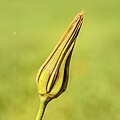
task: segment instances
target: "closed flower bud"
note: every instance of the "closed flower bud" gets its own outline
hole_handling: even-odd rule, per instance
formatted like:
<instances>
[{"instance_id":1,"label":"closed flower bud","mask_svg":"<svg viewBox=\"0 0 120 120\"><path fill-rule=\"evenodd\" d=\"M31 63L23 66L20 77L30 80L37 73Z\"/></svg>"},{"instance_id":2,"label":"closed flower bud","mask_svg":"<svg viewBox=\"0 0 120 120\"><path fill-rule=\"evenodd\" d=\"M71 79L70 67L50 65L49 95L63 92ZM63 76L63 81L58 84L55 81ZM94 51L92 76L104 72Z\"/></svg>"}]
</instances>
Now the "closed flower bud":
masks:
<instances>
[{"instance_id":1,"label":"closed flower bud","mask_svg":"<svg viewBox=\"0 0 120 120\"><path fill-rule=\"evenodd\" d=\"M81 27L83 20L83 15L82 13L78 13L66 31L56 46L53 51L47 59L40 68L37 75L36 79L38 90L39 95L49 99L50 100L57 97L66 90L67 85L68 81L69 71L69 66L72 53L76 41L76 37L77 37Z\"/></svg>"}]
</instances>

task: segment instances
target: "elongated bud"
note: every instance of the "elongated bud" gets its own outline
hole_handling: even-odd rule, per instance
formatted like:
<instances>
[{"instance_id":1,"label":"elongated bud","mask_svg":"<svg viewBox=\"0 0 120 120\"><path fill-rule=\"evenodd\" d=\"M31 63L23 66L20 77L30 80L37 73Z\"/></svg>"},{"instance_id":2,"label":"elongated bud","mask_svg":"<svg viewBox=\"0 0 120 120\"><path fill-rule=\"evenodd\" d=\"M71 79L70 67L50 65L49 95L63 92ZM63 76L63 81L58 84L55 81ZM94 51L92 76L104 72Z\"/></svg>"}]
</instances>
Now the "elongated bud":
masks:
<instances>
[{"instance_id":1,"label":"elongated bud","mask_svg":"<svg viewBox=\"0 0 120 120\"><path fill-rule=\"evenodd\" d=\"M76 37L77 37L81 27L83 20L83 15L82 13L78 13L75 17L74 19L62 37L56 46L53 51L47 59L40 68L37 75L36 79L38 90L39 95L42 96L43 96L49 99L52 99L57 97L66 90L67 85L68 81L69 71L69 66L72 52L76 41Z\"/></svg>"}]
</instances>

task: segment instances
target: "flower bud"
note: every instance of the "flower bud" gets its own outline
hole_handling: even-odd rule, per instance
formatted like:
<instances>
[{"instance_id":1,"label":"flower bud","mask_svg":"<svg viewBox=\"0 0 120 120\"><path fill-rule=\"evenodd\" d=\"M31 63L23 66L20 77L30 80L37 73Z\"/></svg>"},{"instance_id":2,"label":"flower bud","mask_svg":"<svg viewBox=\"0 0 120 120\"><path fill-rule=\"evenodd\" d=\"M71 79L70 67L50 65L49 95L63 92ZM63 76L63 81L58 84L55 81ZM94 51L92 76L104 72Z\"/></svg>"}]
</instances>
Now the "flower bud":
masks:
<instances>
[{"instance_id":1,"label":"flower bud","mask_svg":"<svg viewBox=\"0 0 120 120\"><path fill-rule=\"evenodd\" d=\"M37 75L36 79L38 90L38 92L40 96L44 96L50 99L56 98L57 97L66 90L67 85L68 81L69 73L69 66L72 53L76 41L76 37L77 37L81 27L83 20L83 16L82 12L77 14L72 22L60 40L50 55L40 68Z\"/></svg>"}]
</instances>

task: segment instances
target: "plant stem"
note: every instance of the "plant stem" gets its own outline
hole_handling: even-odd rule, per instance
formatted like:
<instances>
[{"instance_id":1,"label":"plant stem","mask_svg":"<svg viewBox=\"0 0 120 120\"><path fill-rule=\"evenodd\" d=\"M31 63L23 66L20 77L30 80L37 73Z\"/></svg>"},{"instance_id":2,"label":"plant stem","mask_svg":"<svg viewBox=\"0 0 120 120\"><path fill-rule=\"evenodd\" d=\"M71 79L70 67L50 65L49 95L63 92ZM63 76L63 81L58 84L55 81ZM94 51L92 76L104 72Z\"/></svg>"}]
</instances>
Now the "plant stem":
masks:
<instances>
[{"instance_id":1,"label":"plant stem","mask_svg":"<svg viewBox=\"0 0 120 120\"><path fill-rule=\"evenodd\" d=\"M47 102L45 101L41 101L40 99L40 104L38 112L36 119L37 120L42 120L45 110L46 106L47 106Z\"/></svg>"}]
</instances>

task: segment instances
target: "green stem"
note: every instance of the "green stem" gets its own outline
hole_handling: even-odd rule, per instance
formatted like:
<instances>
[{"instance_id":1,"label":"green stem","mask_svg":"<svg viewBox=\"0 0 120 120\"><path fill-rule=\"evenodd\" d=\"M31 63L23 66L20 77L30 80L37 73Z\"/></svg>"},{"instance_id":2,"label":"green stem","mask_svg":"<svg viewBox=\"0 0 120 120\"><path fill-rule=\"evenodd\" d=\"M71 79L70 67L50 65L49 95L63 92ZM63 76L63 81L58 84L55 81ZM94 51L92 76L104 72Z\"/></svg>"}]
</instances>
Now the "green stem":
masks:
<instances>
[{"instance_id":1,"label":"green stem","mask_svg":"<svg viewBox=\"0 0 120 120\"><path fill-rule=\"evenodd\" d=\"M46 106L47 106L47 102L45 101L41 101L40 99L40 104L38 112L36 119L37 120L42 120L45 110Z\"/></svg>"}]
</instances>

